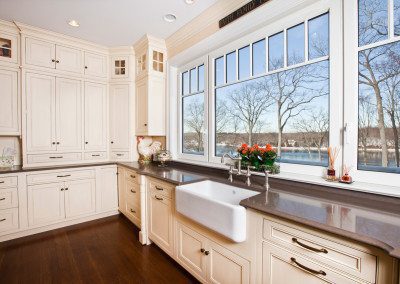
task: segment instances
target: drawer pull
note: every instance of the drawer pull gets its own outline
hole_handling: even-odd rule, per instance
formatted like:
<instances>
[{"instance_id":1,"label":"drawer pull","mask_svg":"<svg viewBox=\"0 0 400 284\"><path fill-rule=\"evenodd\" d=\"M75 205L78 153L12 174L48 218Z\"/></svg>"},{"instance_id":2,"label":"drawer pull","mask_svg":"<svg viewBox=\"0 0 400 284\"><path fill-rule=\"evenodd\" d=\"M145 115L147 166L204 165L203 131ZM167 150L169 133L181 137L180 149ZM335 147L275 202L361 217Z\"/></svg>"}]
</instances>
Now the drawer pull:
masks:
<instances>
[{"instance_id":1,"label":"drawer pull","mask_svg":"<svg viewBox=\"0 0 400 284\"><path fill-rule=\"evenodd\" d=\"M0 184L4 184L6 182L4 181L0 181Z\"/></svg>"},{"instance_id":2,"label":"drawer pull","mask_svg":"<svg viewBox=\"0 0 400 284\"><path fill-rule=\"evenodd\" d=\"M160 187L156 186L155 187L156 189L160 191L163 191L164 189Z\"/></svg>"},{"instance_id":3,"label":"drawer pull","mask_svg":"<svg viewBox=\"0 0 400 284\"><path fill-rule=\"evenodd\" d=\"M2 218L4 219L0 219L0 222L6 221L6 218Z\"/></svg>"},{"instance_id":4,"label":"drawer pull","mask_svg":"<svg viewBox=\"0 0 400 284\"><path fill-rule=\"evenodd\" d=\"M134 175L130 175L131 178L136 178L136 176Z\"/></svg>"},{"instance_id":5,"label":"drawer pull","mask_svg":"<svg viewBox=\"0 0 400 284\"><path fill-rule=\"evenodd\" d=\"M136 211L132 209L130 209L130 212L135 213L136 213Z\"/></svg>"},{"instance_id":6,"label":"drawer pull","mask_svg":"<svg viewBox=\"0 0 400 284\"><path fill-rule=\"evenodd\" d=\"M162 201L164 199L157 196L155 196L156 199Z\"/></svg>"},{"instance_id":7,"label":"drawer pull","mask_svg":"<svg viewBox=\"0 0 400 284\"><path fill-rule=\"evenodd\" d=\"M62 156L51 156L48 158L53 159L61 159L64 157Z\"/></svg>"},{"instance_id":8,"label":"drawer pull","mask_svg":"<svg viewBox=\"0 0 400 284\"><path fill-rule=\"evenodd\" d=\"M297 238L292 238L292 241L296 243L300 246L315 252L323 253L327 254L328 252L327 250L323 248L321 249L316 248L312 247L300 242L300 241L297 240Z\"/></svg>"},{"instance_id":9,"label":"drawer pull","mask_svg":"<svg viewBox=\"0 0 400 284\"><path fill-rule=\"evenodd\" d=\"M290 260L299 267L311 273L319 275L319 274L325 276L326 276L326 272L325 272L322 270L315 270L307 267L296 261L297 260L293 257L292 256Z\"/></svg>"},{"instance_id":10,"label":"drawer pull","mask_svg":"<svg viewBox=\"0 0 400 284\"><path fill-rule=\"evenodd\" d=\"M56 177L60 178L69 177L72 175L68 174L66 175L59 175Z\"/></svg>"},{"instance_id":11,"label":"drawer pull","mask_svg":"<svg viewBox=\"0 0 400 284\"><path fill-rule=\"evenodd\" d=\"M4 198L0 198L0 201L4 201L6 199Z\"/></svg>"},{"instance_id":12,"label":"drawer pull","mask_svg":"<svg viewBox=\"0 0 400 284\"><path fill-rule=\"evenodd\" d=\"M123 156L125 154L116 154L116 156Z\"/></svg>"},{"instance_id":13,"label":"drawer pull","mask_svg":"<svg viewBox=\"0 0 400 284\"><path fill-rule=\"evenodd\" d=\"M92 157L100 157L100 154L92 154Z\"/></svg>"},{"instance_id":14,"label":"drawer pull","mask_svg":"<svg viewBox=\"0 0 400 284\"><path fill-rule=\"evenodd\" d=\"M137 192L131 189L130 191L133 193L135 193Z\"/></svg>"}]
</instances>

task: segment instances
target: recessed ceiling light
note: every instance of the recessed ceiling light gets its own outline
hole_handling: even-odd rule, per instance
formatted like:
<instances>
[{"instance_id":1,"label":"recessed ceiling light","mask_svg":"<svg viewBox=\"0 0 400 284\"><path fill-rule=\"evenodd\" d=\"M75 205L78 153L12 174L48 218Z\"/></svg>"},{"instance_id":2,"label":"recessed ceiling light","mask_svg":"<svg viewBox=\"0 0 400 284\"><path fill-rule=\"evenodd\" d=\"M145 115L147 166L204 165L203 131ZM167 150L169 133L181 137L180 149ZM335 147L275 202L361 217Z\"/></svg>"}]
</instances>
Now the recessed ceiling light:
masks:
<instances>
[{"instance_id":1,"label":"recessed ceiling light","mask_svg":"<svg viewBox=\"0 0 400 284\"><path fill-rule=\"evenodd\" d=\"M184 0L186 4L189 4L190 5L194 3L196 1L194 0Z\"/></svg>"},{"instance_id":2,"label":"recessed ceiling light","mask_svg":"<svg viewBox=\"0 0 400 284\"><path fill-rule=\"evenodd\" d=\"M75 27L79 27L80 25L78 21L74 20L69 20L68 23L70 26Z\"/></svg>"},{"instance_id":3,"label":"recessed ceiling light","mask_svg":"<svg viewBox=\"0 0 400 284\"><path fill-rule=\"evenodd\" d=\"M176 16L173 14L167 14L163 17L166 22L170 22L170 23L175 21L176 20Z\"/></svg>"}]
</instances>

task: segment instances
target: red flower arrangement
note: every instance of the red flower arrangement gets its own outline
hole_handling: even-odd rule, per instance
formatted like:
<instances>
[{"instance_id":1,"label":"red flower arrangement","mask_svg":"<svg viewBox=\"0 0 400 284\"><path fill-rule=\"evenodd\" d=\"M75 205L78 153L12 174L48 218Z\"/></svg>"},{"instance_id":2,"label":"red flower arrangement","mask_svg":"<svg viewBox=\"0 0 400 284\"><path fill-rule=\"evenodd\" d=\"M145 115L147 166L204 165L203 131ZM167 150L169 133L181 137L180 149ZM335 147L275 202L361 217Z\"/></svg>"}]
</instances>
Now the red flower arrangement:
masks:
<instances>
[{"instance_id":1,"label":"red flower arrangement","mask_svg":"<svg viewBox=\"0 0 400 284\"><path fill-rule=\"evenodd\" d=\"M274 163L277 157L276 151L273 148L271 144L266 144L265 147L260 147L257 143L250 147L246 144L242 144L238 149L238 153L241 155L244 166L250 165L255 167L257 171L260 170L262 166L273 166Z\"/></svg>"}]
</instances>

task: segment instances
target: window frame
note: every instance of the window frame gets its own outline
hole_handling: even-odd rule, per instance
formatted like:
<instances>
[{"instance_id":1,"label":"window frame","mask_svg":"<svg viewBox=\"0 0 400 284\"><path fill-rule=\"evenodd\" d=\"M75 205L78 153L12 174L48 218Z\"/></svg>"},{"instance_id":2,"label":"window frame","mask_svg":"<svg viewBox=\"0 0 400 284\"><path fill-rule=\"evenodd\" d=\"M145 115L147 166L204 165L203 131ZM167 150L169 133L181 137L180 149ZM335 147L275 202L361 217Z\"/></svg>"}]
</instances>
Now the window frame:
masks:
<instances>
[{"instance_id":1,"label":"window frame","mask_svg":"<svg viewBox=\"0 0 400 284\"><path fill-rule=\"evenodd\" d=\"M208 161L208 146L209 142L208 135L208 126L209 128L208 119L208 56L203 56L195 60L193 60L179 68L178 67L177 74L177 115L177 128L178 134L177 153L176 155L179 160L193 161L204 162ZM192 94L189 85L189 96L204 93L204 116L205 126L203 139L204 147L204 154L200 155L185 153L183 151L183 99L184 95L182 95L182 74L187 71L189 72L189 81L191 83L190 72L193 68L197 68L202 65L204 65L204 89L202 93L198 91ZM199 85L199 81L197 79L197 85ZM199 77L197 69L197 78Z\"/></svg>"}]
</instances>

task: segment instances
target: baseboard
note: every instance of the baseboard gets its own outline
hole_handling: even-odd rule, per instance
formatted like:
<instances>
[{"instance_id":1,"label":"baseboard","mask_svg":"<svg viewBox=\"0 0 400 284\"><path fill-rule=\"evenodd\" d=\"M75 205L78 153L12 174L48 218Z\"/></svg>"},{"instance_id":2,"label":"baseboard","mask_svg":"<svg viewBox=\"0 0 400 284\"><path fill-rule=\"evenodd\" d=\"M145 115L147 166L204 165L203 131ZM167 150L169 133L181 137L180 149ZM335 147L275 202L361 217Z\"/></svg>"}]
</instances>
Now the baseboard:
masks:
<instances>
[{"instance_id":1,"label":"baseboard","mask_svg":"<svg viewBox=\"0 0 400 284\"><path fill-rule=\"evenodd\" d=\"M23 237L40 233L56 229L65 227L82 223L115 215L119 214L119 210L115 210L106 212L75 219L62 222L35 228L29 228L12 233L6 235L0 236L0 242L2 242Z\"/></svg>"}]
</instances>

